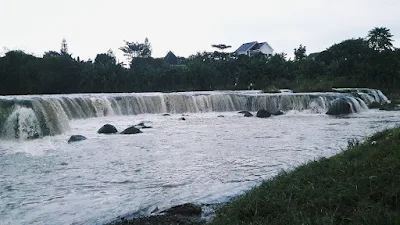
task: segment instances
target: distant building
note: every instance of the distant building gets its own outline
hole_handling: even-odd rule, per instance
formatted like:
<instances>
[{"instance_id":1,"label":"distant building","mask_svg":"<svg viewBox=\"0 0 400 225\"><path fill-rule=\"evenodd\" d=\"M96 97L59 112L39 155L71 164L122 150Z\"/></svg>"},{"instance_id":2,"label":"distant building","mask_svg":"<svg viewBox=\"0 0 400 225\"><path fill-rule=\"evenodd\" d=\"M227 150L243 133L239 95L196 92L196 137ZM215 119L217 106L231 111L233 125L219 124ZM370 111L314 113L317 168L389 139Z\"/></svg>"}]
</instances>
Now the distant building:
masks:
<instances>
[{"instance_id":1,"label":"distant building","mask_svg":"<svg viewBox=\"0 0 400 225\"><path fill-rule=\"evenodd\" d=\"M251 56L257 54L272 55L274 51L274 49L266 42L259 43L256 41L254 42L246 43L241 45L235 52L238 55L244 55Z\"/></svg>"},{"instance_id":2,"label":"distant building","mask_svg":"<svg viewBox=\"0 0 400 225\"><path fill-rule=\"evenodd\" d=\"M164 58L164 61L169 64L173 65L177 65L179 61L178 62L178 57L172 52L170 50Z\"/></svg>"}]
</instances>

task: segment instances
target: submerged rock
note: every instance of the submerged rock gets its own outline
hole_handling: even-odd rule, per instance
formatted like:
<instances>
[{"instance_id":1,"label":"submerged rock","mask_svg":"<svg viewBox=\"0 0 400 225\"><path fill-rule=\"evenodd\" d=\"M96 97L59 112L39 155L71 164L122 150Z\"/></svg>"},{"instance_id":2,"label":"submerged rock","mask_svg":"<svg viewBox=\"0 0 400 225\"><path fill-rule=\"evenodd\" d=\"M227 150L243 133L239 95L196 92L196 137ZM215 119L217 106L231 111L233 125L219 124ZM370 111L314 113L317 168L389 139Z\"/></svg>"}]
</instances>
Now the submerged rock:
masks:
<instances>
[{"instance_id":1,"label":"submerged rock","mask_svg":"<svg viewBox=\"0 0 400 225\"><path fill-rule=\"evenodd\" d=\"M226 117L222 115L219 115L216 117L221 118Z\"/></svg>"},{"instance_id":2,"label":"submerged rock","mask_svg":"<svg viewBox=\"0 0 400 225\"><path fill-rule=\"evenodd\" d=\"M135 134L142 133L142 131L134 126L130 127L121 132L121 134Z\"/></svg>"},{"instance_id":3,"label":"submerged rock","mask_svg":"<svg viewBox=\"0 0 400 225\"><path fill-rule=\"evenodd\" d=\"M261 118L267 118L271 116L271 113L266 110L262 109L258 111L256 117Z\"/></svg>"},{"instance_id":4,"label":"submerged rock","mask_svg":"<svg viewBox=\"0 0 400 225\"><path fill-rule=\"evenodd\" d=\"M378 102L373 102L369 104L368 107L370 109L378 109L382 107L382 106L383 105Z\"/></svg>"},{"instance_id":5,"label":"submerged rock","mask_svg":"<svg viewBox=\"0 0 400 225\"><path fill-rule=\"evenodd\" d=\"M244 117L253 117L253 114L249 112L242 113L244 114Z\"/></svg>"},{"instance_id":6,"label":"submerged rock","mask_svg":"<svg viewBox=\"0 0 400 225\"><path fill-rule=\"evenodd\" d=\"M201 206L195 205L191 203L187 203L185 204L172 207L171 208L161 212L164 213L171 215L177 215L194 216L198 215L197 216L201 215L202 211L202 210Z\"/></svg>"},{"instance_id":7,"label":"submerged rock","mask_svg":"<svg viewBox=\"0 0 400 225\"><path fill-rule=\"evenodd\" d=\"M166 113L161 116L170 116L170 114Z\"/></svg>"},{"instance_id":8,"label":"submerged rock","mask_svg":"<svg viewBox=\"0 0 400 225\"><path fill-rule=\"evenodd\" d=\"M151 126L147 126L142 122L133 126L140 129L146 129L153 128Z\"/></svg>"},{"instance_id":9,"label":"submerged rock","mask_svg":"<svg viewBox=\"0 0 400 225\"><path fill-rule=\"evenodd\" d=\"M105 125L98 130L98 133L101 134L111 134L118 133L118 131L113 125L107 124Z\"/></svg>"},{"instance_id":10,"label":"submerged rock","mask_svg":"<svg viewBox=\"0 0 400 225\"><path fill-rule=\"evenodd\" d=\"M69 138L68 143L82 141L88 139L84 136L80 135L73 135Z\"/></svg>"},{"instance_id":11,"label":"submerged rock","mask_svg":"<svg viewBox=\"0 0 400 225\"><path fill-rule=\"evenodd\" d=\"M351 104L344 98L339 98L332 101L331 105L326 114L329 115L335 115L348 114L352 113L351 106Z\"/></svg>"},{"instance_id":12,"label":"submerged rock","mask_svg":"<svg viewBox=\"0 0 400 225\"><path fill-rule=\"evenodd\" d=\"M285 114L281 111L279 110L270 114L273 114L271 115L277 116Z\"/></svg>"},{"instance_id":13,"label":"submerged rock","mask_svg":"<svg viewBox=\"0 0 400 225\"><path fill-rule=\"evenodd\" d=\"M379 109L381 110L390 111L400 111L400 106L395 104L390 103L382 105Z\"/></svg>"},{"instance_id":14,"label":"submerged rock","mask_svg":"<svg viewBox=\"0 0 400 225\"><path fill-rule=\"evenodd\" d=\"M244 111L240 111L237 113L242 114L245 116L243 117L251 117L254 115L248 111L242 110Z\"/></svg>"}]
</instances>

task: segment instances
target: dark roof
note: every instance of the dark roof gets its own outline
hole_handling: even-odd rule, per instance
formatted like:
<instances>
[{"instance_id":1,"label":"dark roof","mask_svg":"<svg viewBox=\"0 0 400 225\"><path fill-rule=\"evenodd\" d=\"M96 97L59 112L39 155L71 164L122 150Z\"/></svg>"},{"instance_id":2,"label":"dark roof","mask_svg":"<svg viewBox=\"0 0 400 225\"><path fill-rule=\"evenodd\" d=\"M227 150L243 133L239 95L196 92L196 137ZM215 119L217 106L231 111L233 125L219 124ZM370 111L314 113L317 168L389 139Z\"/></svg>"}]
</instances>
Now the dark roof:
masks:
<instances>
[{"instance_id":1,"label":"dark roof","mask_svg":"<svg viewBox=\"0 0 400 225\"><path fill-rule=\"evenodd\" d=\"M255 42L246 43L241 45L235 52L242 52L247 51L255 45L259 44L255 41Z\"/></svg>"},{"instance_id":2,"label":"dark roof","mask_svg":"<svg viewBox=\"0 0 400 225\"><path fill-rule=\"evenodd\" d=\"M170 64L178 64L178 59L175 54L170 51L169 51L165 57L164 58L165 61Z\"/></svg>"}]
</instances>

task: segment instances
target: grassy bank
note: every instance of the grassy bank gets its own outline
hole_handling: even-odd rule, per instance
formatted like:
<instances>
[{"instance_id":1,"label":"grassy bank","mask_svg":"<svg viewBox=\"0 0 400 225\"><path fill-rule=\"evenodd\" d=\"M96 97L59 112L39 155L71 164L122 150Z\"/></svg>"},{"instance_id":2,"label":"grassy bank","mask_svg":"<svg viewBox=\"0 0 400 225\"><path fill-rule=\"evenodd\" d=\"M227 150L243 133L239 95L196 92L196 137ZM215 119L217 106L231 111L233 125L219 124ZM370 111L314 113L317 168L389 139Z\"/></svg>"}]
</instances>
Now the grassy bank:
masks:
<instances>
[{"instance_id":1,"label":"grassy bank","mask_svg":"<svg viewBox=\"0 0 400 225\"><path fill-rule=\"evenodd\" d=\"M354 142L349 144L348 149L335 157L324 159L301 166L289 173L283 173L271 180L265 182L259 187L254 189L245 195L235 200L218 211L213 225L242 224L250 225L261 224L341 224L400 224L400 127L378 133L361 144Z\"/></svg>"}]
</instances>

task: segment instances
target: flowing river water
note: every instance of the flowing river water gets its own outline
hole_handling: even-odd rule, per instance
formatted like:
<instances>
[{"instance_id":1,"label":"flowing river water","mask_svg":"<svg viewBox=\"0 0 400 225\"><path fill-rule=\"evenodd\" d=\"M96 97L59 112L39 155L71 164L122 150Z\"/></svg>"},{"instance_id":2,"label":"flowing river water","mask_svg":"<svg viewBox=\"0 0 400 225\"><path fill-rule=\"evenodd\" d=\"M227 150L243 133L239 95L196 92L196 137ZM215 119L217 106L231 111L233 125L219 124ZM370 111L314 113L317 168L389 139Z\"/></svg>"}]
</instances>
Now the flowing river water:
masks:
<instances>
[{"instance_id":1,"label":"flowing river water","mask_svg":"<svg viewBox=\"0 0 400 225\"><path fill-rule=\"evenodd\" d=\"M101 224L115 220L118 216L133 215L147 215L157 207L161 210L183 203L211 204L224 202L249 190L283 170L288 170L314 159L333 156L346 147L348 140L355 139L361 140L377 131L396 126L400 123L400 113L366 109L365 105L373 101L387 101L381 93L369 90L368 95L360 94L350 100L355 113L344 116L329 116L325 114L332 100L342 97L349 98L348 94L329 93L309 94L281 94L267 95L256 92L221 92L128 94L0 97L0 125L2 137L0 143L0 224ZM153 127L135 135L104 135L95 133L105 123L113 124L120 131L140 122ZM284 111L284 115L262 119L254 117L245 119L237 110L256 110L260 108ZM67 144L68 137L77 134L86 136L88 140ZM186 121L179 120L184 112ZM171 116L160 115L169 112Z\"/></svg>"}]
</instances>

